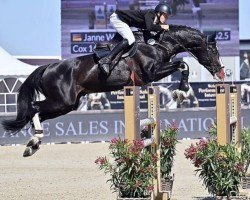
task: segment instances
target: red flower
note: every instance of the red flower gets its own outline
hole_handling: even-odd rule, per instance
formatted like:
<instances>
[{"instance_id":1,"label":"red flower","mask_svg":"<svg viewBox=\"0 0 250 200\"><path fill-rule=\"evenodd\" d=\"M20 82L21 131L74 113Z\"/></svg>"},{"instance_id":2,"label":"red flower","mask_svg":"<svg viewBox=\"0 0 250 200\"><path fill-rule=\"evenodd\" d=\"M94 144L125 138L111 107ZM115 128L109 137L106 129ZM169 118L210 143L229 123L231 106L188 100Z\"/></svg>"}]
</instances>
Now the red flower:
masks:
<instances>
[{"instance_id":1,"label":"red flower","mask_svg":"<svg viewBox=\"0 0 250 200\"><path fill-rule=\"evenodd\" d=\"M195 167L199 167L201 163L201 160L200 159L196 158L194 162L194 165Z\"/></svg>"},{"instance_id":2,"label":"red flower","mask_svg":"<svg viewBox=\"0 0 250 200\"><path fill-rule=\"evenodd\" d=\"M139 140L134 140L132 145L130 149L132 153L137 154L141 152L144 147L144 145L143 141Z\"/></svg>"},{"instance_id":3,"label":"red flower","mask_svg":"<svg viewBox=\"0 0 250 200\"><path fill-rule=\"evenodd\" d=\"M96 164L100 165L104 165L107 161L106 157L98 157L95 161Z\"/></svg>"},{"instance_id":4,"label":"red flower","mask_svg":"<svg viewBox=\"0 0 250 200\"><path fill-rule=\"evenodd\" d=\"M149 185L147 188L147 191L152 192L154 190L154 186L153 185Z\"/></svg>"},{"instance_id":5,"label":"red flower","mask_svg":"<svg viewBox=\"0 0 250 200\"><path fill-rule=\"evenodd\" d=\"M157 154L152 154L152 160L155 164L156 163L158 159Z\"/></svg>"},{"instance_id":6,"label":"red flower","mask_svg":"<svg viewBox=\"0 0 250 200\"><path fill-rule=\"evenodd\" d=\"M200 143L197 143L197 148L198 150L202 150L207 147L208 141L206 139L202 139L198 142Z\"/></svg>"},{"instance_id":7,"label":"red flower","mask_svg":"<svg viewBox=\"0 0 250 200\"><path fill-rule=\"evenodd\" d=\"M195 157L197 152L197 148L192 144L191 145L188 149L186 149L184 154L187 159L193 160Z\"/></svg>"},{"instance_id":8,"label":"red flower","mask_svg":"<svg viewBox=\"0 0 250 200\"><path fill-rule=\"evenodd\" d=\"M240 163L237 163L234 167L237 172L241 172L242 174L244 171L244 165Z\"/></svg>"},{"instance_id":9,"label":"red flower","mask_svg":"<svg viewBox=\"0 0 250 200\"><path fill-rule=\"evenodd\" d=\"M177 124L177 123L174 122L170 124L169 127L170 129L176 132L180 131L179 130L179 128Z\"/></svg>"},{"instance_id":10,"label":"red flower","mask_svg":"<svg viewBox=\"0 0 250 200\"><path fill-rule=\"evenodd\" d=\"M116 144L120 141L122 141L118 138L113 138L111 141L112 144Z\"/></svg>"}]
</instances>

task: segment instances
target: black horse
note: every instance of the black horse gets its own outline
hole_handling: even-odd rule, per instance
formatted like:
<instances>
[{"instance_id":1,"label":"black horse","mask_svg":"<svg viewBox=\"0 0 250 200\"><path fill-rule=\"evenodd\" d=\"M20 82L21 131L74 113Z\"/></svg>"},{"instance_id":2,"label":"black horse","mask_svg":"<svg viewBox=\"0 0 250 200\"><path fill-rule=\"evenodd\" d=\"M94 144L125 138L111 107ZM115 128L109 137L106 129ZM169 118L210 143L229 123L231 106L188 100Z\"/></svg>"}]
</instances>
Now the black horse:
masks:
<instances>
[{"instance_id":1,"label":"black horse","mask_svg":"<svg viewBox=\"0 0 250 200\"><path fill-rule=\"evenodd\" d=\"M113 68L108 77L103 76L98 66L98 57L95 53L66 60L60 62L39 67L30 75L20 87L17 104L17 117L13 120L6 120L2 122L4 129L12 134L21 130L27 123L32 122L32 118L38 114L41 121L60 116L77 109L80 97L89 93L105 92L117 90L121 89L125 86L134 84L130 74L134 74L136 85L144 85L154 81L157 81L177 71L180 67L181 62L169 62L172 57L181 52L188 52L194 56L198 61L202 65L214 76L221 80L223 77L224 73L215 40L215 36L206 36L197 30L189 27L184 26L170 25L169 31L162 32L153 36L155 44L151 45L144 42L148 35L141 32L135 33L138 44L137 50L132 57L122 57L115 59ZM45 99L40 101L36 99L38 93L44 94ZM32 146L36 145L38 140L30 144L27 146Z\"/></svg>"}]
</instances>

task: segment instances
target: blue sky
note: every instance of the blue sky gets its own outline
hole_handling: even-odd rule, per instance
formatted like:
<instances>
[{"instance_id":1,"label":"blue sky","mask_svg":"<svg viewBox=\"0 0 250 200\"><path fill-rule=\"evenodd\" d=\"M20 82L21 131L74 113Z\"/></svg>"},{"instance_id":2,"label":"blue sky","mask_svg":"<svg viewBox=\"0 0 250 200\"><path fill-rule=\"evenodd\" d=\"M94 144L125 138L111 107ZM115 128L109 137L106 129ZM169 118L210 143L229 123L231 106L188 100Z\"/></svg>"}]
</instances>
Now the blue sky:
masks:
<instances>
[{"instance_id":1,"label":"blue sky","mask_svg":"<svg viewBox=\"0 0 250 200\"><path fill-rule=\"evenodd\" d=\"M0 0L0 45L10 53L16 56L61 56L61 10L60 12L61 0ZM250 4L250 0L239 0L240 16L240 39L250 39L250 27L249 22L250 16L249 12Z\"/></svg>"},{"instance_id":2,"label":"blue sky","mask_svg":"<svg viewBox=\"0 0 250 200\"><path fill-rule=\"evenodd\" d=\"M249 13L250 5L250 0L239 0L239 18L239 23L240 31L239 35L240 39L245 39L250 40L250 22L249 24L250 16L250 11Z\"/></svg>"},{"instance_id":3,"label":"blue sky","mask_svg":"<svg viewBox=\"0 0 250 200\"><path fill-rule=\"evenodd\" d=\"M61 56L61 34L60 30L61 20L60 12L61 2L60 0L0 0L0 45L5 49L11 54L17 56Z\"/></svg>"}]
</instances>

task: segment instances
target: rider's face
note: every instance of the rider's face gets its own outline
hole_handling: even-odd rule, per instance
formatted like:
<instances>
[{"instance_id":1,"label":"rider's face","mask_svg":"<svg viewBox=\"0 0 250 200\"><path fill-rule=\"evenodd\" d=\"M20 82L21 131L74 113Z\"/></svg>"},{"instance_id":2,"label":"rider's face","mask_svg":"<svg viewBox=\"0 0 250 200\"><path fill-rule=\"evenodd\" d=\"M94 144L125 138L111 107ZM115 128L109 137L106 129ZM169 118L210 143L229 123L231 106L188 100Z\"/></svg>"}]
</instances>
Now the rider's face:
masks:
<instances>
[{"instance_id":1,"label":"rider's face","mask_svg":"<svg viewBox=\"0 0 250 200\"><path fill-rule=\"evenodd\" d=\"M169 17L169 15L165 13L161 14L159 19L161 24L162 22L164 24Z\"/></svg>"}]
</instances>

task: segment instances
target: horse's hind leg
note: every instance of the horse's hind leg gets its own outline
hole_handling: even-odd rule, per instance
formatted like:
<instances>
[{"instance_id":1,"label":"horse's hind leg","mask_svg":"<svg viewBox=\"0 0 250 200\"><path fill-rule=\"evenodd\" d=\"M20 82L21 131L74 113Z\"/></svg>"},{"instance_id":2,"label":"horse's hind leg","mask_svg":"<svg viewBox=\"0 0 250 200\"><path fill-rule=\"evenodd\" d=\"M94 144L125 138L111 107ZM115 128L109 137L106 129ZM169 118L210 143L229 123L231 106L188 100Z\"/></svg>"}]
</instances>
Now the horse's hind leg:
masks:
<instances>
[{"instance_id":1,"label":"horse's hind leg","mask_svg":"<svg viewBox=\"0 0 250 200\"><path fill-rule=\"evenodd\" d=\"M43 130L41 125L41 121L43 121L47 119L54 118L61 115L65 114L69 112L74 109L73 103L71 104L66 104L62 102L56 102L49 99L46 99L42 101L37 101L33 102L33 107L35 108L36 112L33 118L32 118L34 130L34 134L35 133L33 137L31 137L26 146L26 148L23 155L25 157L33 155L39 148L40 143L41 145L41 140L44 135L43 134Z\"/></svg>"}]
</instances>

